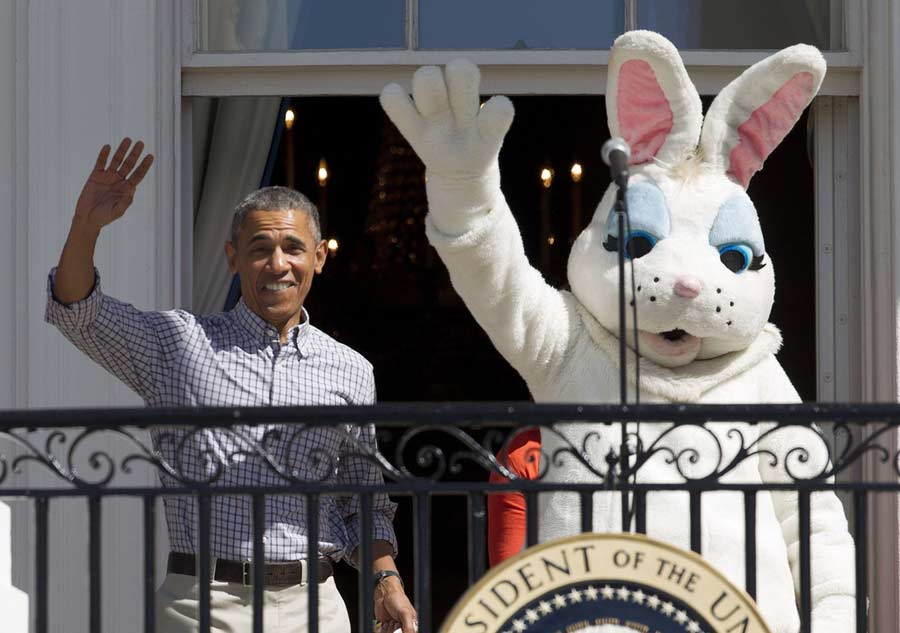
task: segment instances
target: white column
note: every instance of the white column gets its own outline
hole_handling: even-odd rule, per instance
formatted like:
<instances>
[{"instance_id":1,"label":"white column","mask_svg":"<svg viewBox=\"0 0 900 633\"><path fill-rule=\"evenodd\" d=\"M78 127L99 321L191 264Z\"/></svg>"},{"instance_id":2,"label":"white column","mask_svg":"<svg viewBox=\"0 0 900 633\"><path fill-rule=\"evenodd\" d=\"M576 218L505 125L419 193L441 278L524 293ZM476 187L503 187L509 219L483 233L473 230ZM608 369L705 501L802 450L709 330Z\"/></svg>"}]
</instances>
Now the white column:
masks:
<instances>
[{"instance_id":1,"label":"white column","mask_svg":"<svg viewBox=\"0 0 900 633\"><path fill-rule=\"evenodd\" d=\"M28 596L22 591L12 586L11 547L10 537L11 527L11 515L9 506L0 501L0 613L3 621L2 628L5 633L28 633Z\"/></svg>"},{"instance_id":2,"label":"white column","mask_svg":"<svg viewBox=\"0 0 900 633\"><path fill-rule=\"evenodd\" d=\"M16 367L17 290L16 286L15 211L18 200L24 198L21 142L24 137L19 124L25 125L20 116L22 92L18 88L18 78L22 76L22 69L19 63L26 39L18 29L22 22L24 3L20 0L0 2L0 271L0 324L0 347L6 352L0 356L0 408L14 408L18 386ZM11 509L0 500L0 629L14 633L25 633L28 629L28 595L12 585ZM0 455L9 457L11 447L0 439Z\"/></svg>"},{"instance_id":3,"label":"white column","mask_svg":"<svg viewBox=\"0 0 900 633\"><path fill-rule=\"evenodd\" d=\"M864 400L896 402L900 399L898 344L900 333L900 198L900 2L896 0L872 0L861 3L847 3L848 10L862 10L865 63L860 103L862 148L861 264L862 378L862 396ZM870 495L869 532L870 630L882 633L898 633L900 625L900 505L896 494ZM872 452L864 457L865 476L872 481L897 481L893 458L883 464ZM895 431L881 440L888 446L898 446Z\"/></svg>"},{"instance_id":4,"label":"white column","mask_svg":"<svg viewBox=\"0 0 900 633\"><path fill-rule=\"evenodd\" d=\"M179 304L182 249L177 236L181 226L178 159L181 154L178 123L180 92L178 19L182 4L171 0L0 0L0 350L0 408L22 408L137 405L140 401L121 384L78 352L43 320L47 271L58 259L79 191L101 146L127 136L143 139L157 159L126 216L103 232L96 258L106 292L144 309L166 309ZM102 504L102 616L104 631L134 631L142 616L143 523L140 500L110 497ZM51 499L48 518L49 562L49 629L71 633L87 632L87 501L83 498ZM32 591L35 529L27 502L12 504L12 571L17 587ZM67 483L38 464L25 463L21 483L33 487L68 487ZM1 507L0 552L8 561L10 546L9 508ZM9 630L8 610L3 602L9 579L8 562L5 576L0 573L0 632ZM113 456L135 451L124 442L105 437L97 448ZM131 475L132 485L155 485L156 474L145 471ZM0 454L11 450L0 436Z\"/></svg>"}]
</instances>

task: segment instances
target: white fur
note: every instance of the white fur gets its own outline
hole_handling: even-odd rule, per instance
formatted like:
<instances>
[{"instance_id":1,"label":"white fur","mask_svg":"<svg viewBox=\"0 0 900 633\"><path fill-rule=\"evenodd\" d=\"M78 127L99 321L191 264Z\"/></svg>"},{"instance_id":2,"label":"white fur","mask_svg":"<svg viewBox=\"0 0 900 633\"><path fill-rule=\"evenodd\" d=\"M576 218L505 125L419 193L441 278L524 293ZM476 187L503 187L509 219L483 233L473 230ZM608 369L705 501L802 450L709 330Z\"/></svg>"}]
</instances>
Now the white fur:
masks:
<instances>
[{"instance_id":1,"label":"white fur","mask_svg":"<svg viewBox=\"0 0 900 633\"><path fill-rule=\"evenodd\" d=\"M643 289L637 295L640 329L658 332L679 328L703 339L697 358L707 358L746 348L759 334L766 322L774 300L774 275L771 260L759 271L737 275L720 264L718 251L708 243L708 236L719 207L730 196L745 195L741 187L721 175L701 170L686 179L673 179L666 169L653 164L636 168L632 183L649 178L664 192L671 216L672 231L669 237L660 241L648 255L628 262L627 268L634 267L636 287ZM617 254L602 248L606 218L614 202L615 188L611 186L599 205L591 223L576 240L569 257L568 277L573 293L595 318L607 329L615 332L618 328L618 304L610 299L617 297L618 285ZM687 300L674 294L673 288L676 278L687 275L698 278L701 285L700 297ZM627 283L627 300L632 301L631 286ZM632 328L631 310L627 310L628 322ZM661 364L665 359L656 357L652 359ZM652 352L644 349L645 357ZM630 280L630 269L625 274Z\"/></svg>"},{"instance_id":2,"label":"white fur","mask_svg":"<svg viewBox=\"0 0 900 633\"><path fill-rule=\"evenodd\" d=\"M722 90L713 101L705 118L700 143L700 152L706 162L720 171L727 172L729 168L729 154L738 142L737 128L747 120L752 112L768 101L776 91L797 73L808 72L813 76L813 94L817 93L825 76L826 64L820 52L812 46L800 44L783 50L752 66Z\"/></svg>"},{"instance_id":3,"label":"white fur","mask_svg":"<svg viewBox=\"0 0 900 633\"><path fill-rule=\"evenodd\" d=\"M614 191L605 194L591 223L574 244L568 270L572 293L552 289L527 261L517 225L499 188L497 156L513 112L505 98L478 112L477 70L465 61L449 65L446 85L435 68L420 69L413 80L415 104L398 85L388 86L381 96L383 107L427 165L429 208L426 233L446 264L455 288L499 351L525 379L536 402L618 402L617 280L616 255L601 246ZM763 269L735 275L721 264L717 249L709 243L711 227L722 202L745 193L718 162L705 162L690 151L697 142L696 94L672 45L659 35L641 31L620 37L611 55L610 87L615 91L617 68L631 57L649 61L672 105L675 125L652 162L634 168L633 184L651 179L664 195L672 230L650 253L634 261L640 328L651 333L680 328L701 339L698 349L682 358L658 357L642 348L641 396L644 402L752 403L798 403L799 397L774 357L781 340L776 327L766 324L774 296L774 272L767 255ZM776 633L796 633L800 623L794 596L799 581L796 494L775 493L758 495L757 538L760 608ZM812 509L813 628L819 633L843 633L853 628L853 547L841 506L833 493L813 495ZM704 494L703 555L738 585L743 583L743 511L740 497L731 493ZM567 446L587 449L587 457L602 471L607 452L618 447L622 430L616 425L565 424L541 435L546 454ZM690 538L684 493L656 493L647 500L648 534L687 547ZM540 540L547 540L579 531L578 501L566 493L546 493L540 497ZM673 450L693 446L701 450L698 462L682 465L696 476L711 468L716 443L709 431L691 427L677 430L667 441ZM786 458L787 448L803 443L813 450L808 468L822 468L827 457L813 449L822 443L809 428L771 435L763 447ZM613 493L596 493L593 529L604 532L621 530L620 508ZM785 481L784 473L753 457L728 476L730 481L759 482ZM546 481L595 481L597 477L570 459L547 467ZM641 481L682 482L677 469L659 456L641 469ZM699 281L699 296L688 300L674 292L674 282L683 276ZM780 64L807 64L815 61L804 47L779 53ZM665 424L642 424L639 433L646 446L670 426ZM753 67L724 92L732 95L754 90L743 77L759 77ZM715 432L725 451L736 451L735 438ZM743 425L745 436L751 442L761 428ZM725 127L739 124L732 116Z\"/></svg>"},{"instance_id":4,"label":"white fur","mask_svg":"<svg viewBox=\"0 0 900 633\"><path fill-rule=\"evenodd\" d=\"M624 137L623 132L619 123L617 104L619 71L623 63L632 60L645 61L651 66L668 101L672 111L674 127L657 155L657 159L666 164L678 164L694 151L700 136L703 117L701 100L680 60L680 56L672 43L655 33L647 31L633 31L624 34L617 39L609 59L606 101L610 132L613 137Z\"/></svg>"}]
</instances>

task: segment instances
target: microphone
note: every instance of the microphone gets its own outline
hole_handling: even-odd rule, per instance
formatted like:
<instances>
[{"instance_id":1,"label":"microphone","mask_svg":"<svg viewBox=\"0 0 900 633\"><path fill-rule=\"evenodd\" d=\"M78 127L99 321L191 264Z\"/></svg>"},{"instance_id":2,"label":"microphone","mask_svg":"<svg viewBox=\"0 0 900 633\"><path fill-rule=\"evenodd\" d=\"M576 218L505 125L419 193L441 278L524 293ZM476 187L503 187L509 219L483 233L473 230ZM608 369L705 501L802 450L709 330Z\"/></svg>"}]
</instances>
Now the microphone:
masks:
<instances>
[{"instance_id":1,"label":"microphone","mask_svg":"<svg viewBox=\"0 0 900 633\"><path fill-rule=\"evenodd\" d=\"M611 138L602 145L601 155L602 159L610 168L611 179L617 184L620 189L626 188L629 176L629 165L630 149L627 143L621 138Z\"/></svg>"}]
</instances>

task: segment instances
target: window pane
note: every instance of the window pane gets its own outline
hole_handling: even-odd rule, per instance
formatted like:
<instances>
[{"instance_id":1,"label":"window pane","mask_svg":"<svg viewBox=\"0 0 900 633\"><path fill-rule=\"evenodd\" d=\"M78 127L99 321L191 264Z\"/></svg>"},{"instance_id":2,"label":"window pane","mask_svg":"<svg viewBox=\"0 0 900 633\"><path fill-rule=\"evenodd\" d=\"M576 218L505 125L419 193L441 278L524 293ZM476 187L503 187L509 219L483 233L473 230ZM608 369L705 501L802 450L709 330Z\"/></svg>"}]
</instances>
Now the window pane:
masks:
<instances>
[{"instance_id":1,"label":"window pane","mask_svg":"<svg viewBox=\"0 0 900 633\"><path fill-rule=\"evenodd\" d=\"M660 32L682 49L756 49L761 50L778 49L798 43L811 44L825 50L839 50L844 48L843 2L839 0L755 0L751 2L742 0L638 0L637 21L639 27Z\"/></svg>"},{"instance_id":2,"label":"window pane","mask_svg":"<svg viewBox=\"0 0 900 633\"><path fill-rule=\"evenodd\" d=\"M616 36L624 31L624 4L622 0L507 0L419 0L419 47L429 49L609 49Z\"/></svg>"},{"instance_id":3,"label":"window pane","mask_svg":"<svg viewBox=\"0 0 900 633\"><path fill-rule=\"evenodd\" d=\"M405 48L405 0L281 0L202 0L202 15L201 50L216 51L328 49Z\"/></svg>"}]
</instances>

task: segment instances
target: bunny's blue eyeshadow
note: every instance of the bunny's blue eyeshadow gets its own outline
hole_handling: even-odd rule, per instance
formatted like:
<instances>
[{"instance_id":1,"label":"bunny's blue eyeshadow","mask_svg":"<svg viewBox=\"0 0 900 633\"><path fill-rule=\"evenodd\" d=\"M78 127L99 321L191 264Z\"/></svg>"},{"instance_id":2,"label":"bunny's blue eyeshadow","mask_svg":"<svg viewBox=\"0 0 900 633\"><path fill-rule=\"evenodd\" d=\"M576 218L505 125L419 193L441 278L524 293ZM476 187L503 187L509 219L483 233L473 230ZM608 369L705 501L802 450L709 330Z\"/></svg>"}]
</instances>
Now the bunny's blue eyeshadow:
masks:
<instances>
[{"instance_id":1,"label":"bunny's blue eyeshadow","mask_svg":"<svg viewBox=\"0 0 900 633\"><path fill-rule=\"evenodd\" d=\"M709 243L717 248L727 244L745 244L750 247L755 257L761 257L765 252L764 241L756 210L750 198L745 194L738 194L725 201L720 207L709 235Z\"/></svg>"},{"instance_id":2,"label":"bunny's blue eyeshadow","mask_svg":"<svg viewBox=\"0 0 900 633\"><path fill-rule=\"evenodd\" d=\"M645 180L630 185L626 193L626 198L632 233L642 232L651 235L658 240L667 237L670 232L670 213L663 193L657 185L651 181ZM606 224L605 235L618 238L618 222L614 208L610 211Z\"/></svg>"}]
</instances>

